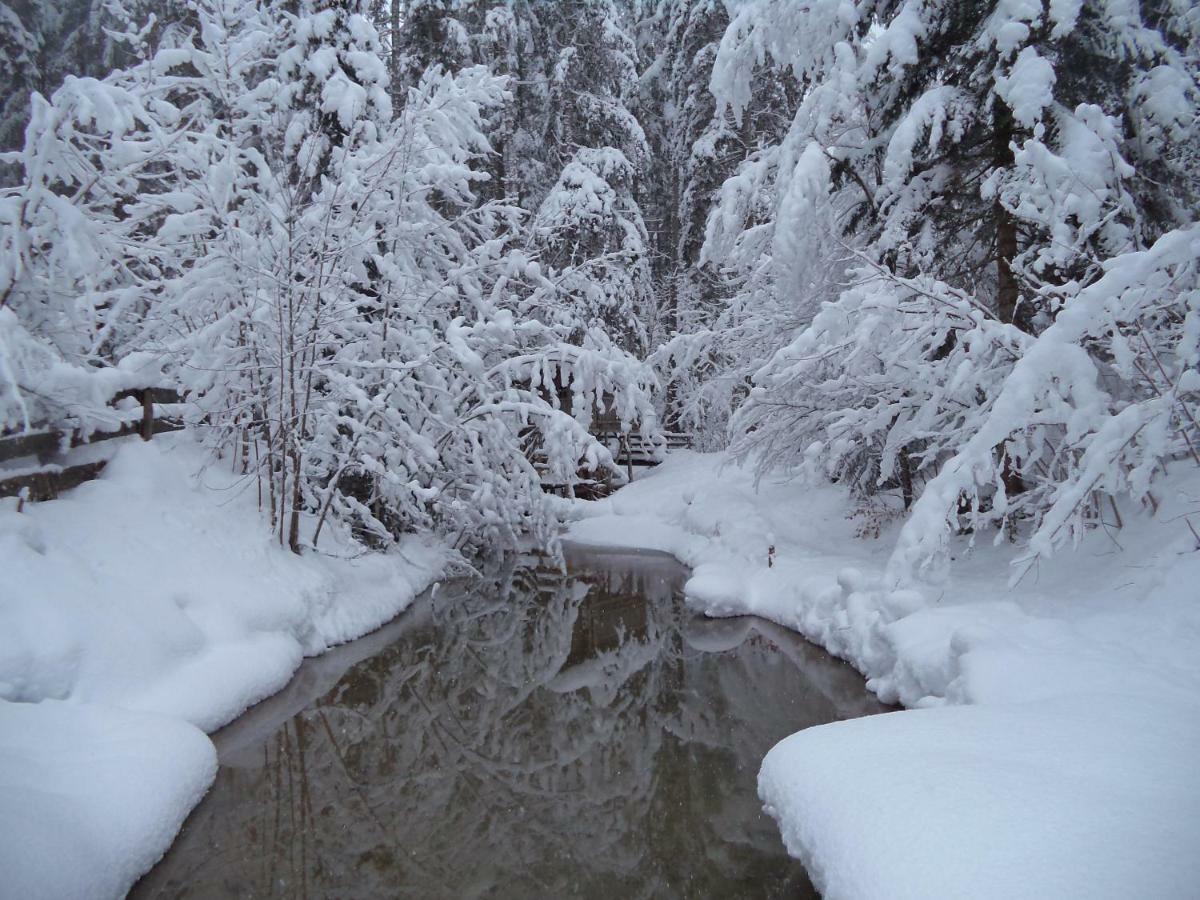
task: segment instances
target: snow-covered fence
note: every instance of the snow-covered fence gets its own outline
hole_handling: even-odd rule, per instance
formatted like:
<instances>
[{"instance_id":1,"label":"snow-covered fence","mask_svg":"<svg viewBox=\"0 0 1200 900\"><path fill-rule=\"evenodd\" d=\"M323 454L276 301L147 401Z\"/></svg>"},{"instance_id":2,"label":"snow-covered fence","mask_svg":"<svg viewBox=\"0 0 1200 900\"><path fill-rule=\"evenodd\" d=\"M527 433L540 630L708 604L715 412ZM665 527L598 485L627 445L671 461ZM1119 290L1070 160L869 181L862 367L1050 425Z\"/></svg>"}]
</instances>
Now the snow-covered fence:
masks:
<instances>
[{"instance_id":1,"label":"snow-covered fence","mask_svg":"<svg viewBox=\"0 0 1200 900\"><path fill-rule=\"evenodd\" d=\"M691 448L693 441L692 435L680 432L661 432L657 441L636 430L627 432L605 428L602 420L593 423L591 434L610 449L615 464L625 467L628 479L632 479L633 468L658 466L668 451ZM550 476L544 452L534 450L533 461L542 477L542 487L546 492L583 499L599 499L609 494L615 488L610 478L595 478L593 473L581 471L570 485Z\"/></svg>"},{"instance_id":2,"label":"snow-covered fence","mask_svg":"<svg viewBox=\"0 0 1200 900\"><path fill-rule=\"evenodd\" d=\"M590 433L609 449L616 464L624 467L630 481L635 467L651 467L660 465L668 451L692 448L693 435L680 432L661 432L653 439L637 430L626 432L604 429L602 422L594 422ZM542 490L561 496L573 496L578 499L599 499L608 495L616 487L609 474L581 469L569 483L550 472L545 451L539 448L532 450L530 457L540 475Z\"/></svg>"},{"instance_id":3,"label":"snow-covered fence","mask_svg":"<svg viewBox=\"0 0 1200 900\"><path fill-rule=\"evenodd\" d=\"M660 465L668 451L679 449L686 449L692 447L692 435L680 432L661 432L661 441L652 439L636 430L626 433L611 431L596 431L597 438L609 445L616 462L625 466L631 478L633 467L650 467Z\"/></svg>"},{"instance_id":4,"label":"snow-covered fence","mask_svg":"<svg viewBox=\"0 0 1200 900\"><path fill-rule=\"evenodd\" d=\"M156 434L182 429L182 422L171 407L183 401L176 389L150 387L121 390L109 400L113 408L112 427L85 432L81 430L65 431L46 429L0 437L0 497L16 496L35 501L52 499L62 492L97 477L106 465L105 459L72 460L70 451L107 440L136 435L147 441ZM132 408L121 405L128 399L137 399L139 406Z\"/></svg>"}]
</instances>

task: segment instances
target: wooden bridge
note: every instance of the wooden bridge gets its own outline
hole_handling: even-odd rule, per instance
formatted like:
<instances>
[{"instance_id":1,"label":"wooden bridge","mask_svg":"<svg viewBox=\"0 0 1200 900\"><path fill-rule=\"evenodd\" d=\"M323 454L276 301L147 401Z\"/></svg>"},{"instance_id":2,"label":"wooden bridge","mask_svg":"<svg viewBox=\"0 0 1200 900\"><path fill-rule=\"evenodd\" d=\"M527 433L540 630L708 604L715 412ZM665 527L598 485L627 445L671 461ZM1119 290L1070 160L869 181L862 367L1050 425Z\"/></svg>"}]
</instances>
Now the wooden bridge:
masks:
<instances>
[{"instance_id":1,"label":"wooden bridge","mask_svg":"<svg viewBox=\"0 0 1200 900\"><path fill-rule=\"evenodd\" d=\"M608 448L618 466L624 467L629 481L633 479L634 468L658 466L669 451L690 448L693 443L692 435L681 432L660 432L661 441L652 440L637 430L627 431L616 410L613 394L604 394L600 402L593 404L590 433ZM571 496L581 499L598 499L612 492L615 487L607 473L580 469L571 481L564 483L557 476L550 476L545 451L537 445L528 456L539 473L544 491L562 496ZM569 386L556 377L552 387L538 387L539 392L548 400L553 393L557 408L572 415L575 397Z\"/></svg>"},{"instance_id":2,"label":"wooden bridge","mask_svg":"<svg viewBox=\"0 0 1200 900\"><path fill-rule=\"evenodd\" d=\"M624 433L616 429L606 430L593 426L593 435L608 448L618 466L624 467L629 480L633 481L634 469L657 466L663 462L668 451L691 448L692 435L680 432L661 432L662 441L656 443L637 431ZM604 473L580 470L571 482L563 483L550 477L544 451L538 450L533 454L533 462L542 476L542 487L546 492L562 496L573 496L580 499L598 499L611 493L616 487Z\"/></svg>"},{"instance_id":3,"label":"wooden bridge","mask_svg":"<svg viewBox=\"0 0 1200 900\"><path fill-rule=\"evenodd\" d=\"M668 451L691 448L692 436L681 432L662 432L663 442L655 444L636 430L623 435L619 431L597 432L596 437L608 446L615 462L626 467L628 475L632 479L633 467L650 467L660 465Z\"/></svg>"}]
</instances>

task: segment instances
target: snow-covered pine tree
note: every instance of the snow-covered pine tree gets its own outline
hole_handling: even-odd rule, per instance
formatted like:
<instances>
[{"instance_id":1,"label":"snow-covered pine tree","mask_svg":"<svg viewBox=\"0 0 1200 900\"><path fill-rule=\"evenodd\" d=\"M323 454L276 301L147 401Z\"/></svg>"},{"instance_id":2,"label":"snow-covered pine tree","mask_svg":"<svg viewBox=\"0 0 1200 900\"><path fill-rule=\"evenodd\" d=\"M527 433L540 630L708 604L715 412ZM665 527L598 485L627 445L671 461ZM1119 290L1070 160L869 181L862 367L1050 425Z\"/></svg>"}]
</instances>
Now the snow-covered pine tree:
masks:
<instances>
[{"instance_id":1,"label":"snow-covered pine tree","mask_svg":"<svg viewBox=\"0 0 1200 900\"><path fill-rule=\"evenodd\" d=\"M481 58L478 37L488 13L509 5L503 0L391 0L386 14L392 54L392 89L399 105L403 103L410 88L415 87L428 69L437 65L453 73L476 64L487 64L488 60ZM377 20L383 18L383 14L377 14Z\"/></svg>"},{"instance_id":2,"label":"snow-covered pine tree","mask_svg":"<svg viewBox=\"0 0 1200 900\"><path fill-rule=\"evenodd\" d=\"M924 477L940 486L920 500L906 542L928 549L963 515L976 528L1030 516L1037 522L1054 520L1082 474L1077 463L1097 442L1107 416L1155 396L1172 438L1152 448L1131 434L1105 490L1144 494L1145 483L1124 478L1135 469L1128 456L1164 460L1186 446L1195 427L1177 390L1191 351L1174 324L1189 316L1189 276L1185 266L1162 302L1171 312L1149 324L1127 293L1124 310L1093 300L1105 308L1098 331L1075 331L1089 374L1060 413L1050 413L1040 387L984 452L973 437L1018 373L1027 388L1031 374L1023 362L1042 343L1041 333L1122 260L1195 218L1196 18L1189 8L1169 5L1116 12L1105 4L990 4L983 12L954 3L786 4L772 0L742 6L723 42L713 81L721 101L737 111L749 99L754 67L765 57L788 65L804 97L789 134L778 146L769 240L758 237L758 260L781 258L788 241L807 241L807 259L854 255L854 283L760 373L740 421L740 449L763 452L763 465L805 465L854 482L865 492L895 485L911 500ZM718 258L755 246L755 230L742 227L749 186L757 173L752 160L728 185L711 224L709 248ZM1095 493L1051 530L1056 540L1078 532ZM814 255L813 222L831 216L839 240ZM1068 380L1039 370L1042 385L1059 396ZM823 298L800 283L789 289L795 303ZM968 443L973 448L970 467L947 463ZM1172 271L1184 261L1165 252L1150 256ZM910 568L929 556L914 552L899 555ZM1148 338L1145 349L1132 350L1131 330ZM1116 359L1126 374L1109 384ZM1157 181L1140 192L1135 186L1144 177ZM770 274L777 291L786 269ZM1101 395L1086 386L1105 382Z\"/></svg>"},{"instance_id":3,"label":"snow-covered pine tree","mask_svg":"<svg viewBox=\"0 0 1200 900\"><path fill-rule=\"evenodd\" d=\"M532 221L531 248L544 267L544 276L554 287L542 287L531 294L524 308L541 320L567 328L572 342L582 342L588 331L598 328L628 350L644 356L649 335L644 323L653 315L649 241L633 191L636 173L626 156L617 148L580 149L563 170L559 180L542 203Z\"/></svg>"},{"instance_id":4,"label":"snow-covered pine tree","mask_svg":"<svg viewBox=\"0 0 1200 900\"><path fill-rule=\"evenodd\" d=\"M507 77L512 100L486 112L485 128L493 153L481 163L493 177L479 188L480 199L513 198L529 209L539 198L530 199L530 171L542 171L545 147L531 137L531 128L541 132L545 108L546 29L542 26L538 5L524 0L394 0L391 17L393 74L393 95L398 106L403 104L408 89L435 65L453 73L480 64L495 75Z\"/></svg>"},{"instance_id":5,"label":"snow-covered pine tree","mask_svg":"<svg viewBox=\"0 0 1200 900\"><path fill-rule=\"evenodd\" d=\"M796 102L792 79L768 58L752 64L755 91L737 111L717 106L711 88L713 69L728 20L723 4L683 2L658 6L659 18L647 20L648 31L658 27L653 60L642 79L648 104L663 111L661 124L651 132L655 148L659 228L656 234L662 276L657 283L665 341L653 358L666 383L669 420L695 431L699 445L712 448L725 446L729 416L745 394L750 375L799 324L801 312L775 302L769 263L761 243L773 217L772 175L777 155L774 149L787 131ZM705 252L706 224L724 186L725 234L746 234L745 243L723 243L721 252ZM742 164L743 179L731 178Z\"/></svg>"},{"instance_id":6,"label":"snow-covered pine tree","mask_svg":"<svg viewBox=\"0 0 1200 900\"><path fill-rule=\"evenodd\" d=\"M598 2L554 2L542 0L409 0L402 13L404 23L396 43L401 84L413 84L430 67L439 66L453 72L472 65L484 65L494 74L508 77L513 100L501 111L489 116L487 135L498 156L491 164L509 196L531 211L537 208L579 148L615 147L640 171L647 160L645 135L633 109L637 100L637 55L632 36L634 17L627 5L613 0Z\"/></svg>"},{"instance_id":7,"label":"snow-covered pine tree","mask_svg":"<svg viewBox=\"0 0 1200 900\"><path fill-rule=\"evenodd\" d=\"M633 111L638 91L637 55L630 13L614 0L570 0L564 3L546 4L542 13L549 35L549 83L550 99L547 135L551 148L552 158L560 167L570 162L577 147L599 148L611 147L620 151L638 170L646 163L648 149L643 128Z\"/></svg>"},{"instance_id":8,"label":"snow-covered pine tree","mask_svg":"<svg viewBox=\"0 0 1200 900\"><path fill-rule=\"evenodd\" d=\"M631 107L637 99L636 52L630 34L631 12L612 0L571 4L515 0L462 3L422 0L409 5L410 26L402 30L403 77L410 81L430 66L441 65L452 71L477 63L507 78L513 101L490 113L484 127L494 153L486 164L493 177L478 193L482 201L506 196L531 212L526 251L540 260L542 283L534 287L525 306L546 322L566 327L576 342L595 324L628 348L644 352L653 308L649 276L651 251L638 199L648 157L645 135Z\"/></svg>"},{"instance_id":9,"label":"snow-covered pine tree","mask_svg":"<svg viewBox=\"0 0 1200 900\"><path fill-rule=\"evenodd\" d=\"M720 0L674 0L666 3L647 3L637 17L639 52L643 67L640 104L652 158L643 180L641 204L655 225L652 237L655 248L655 289L659 298L659 321L665 338L677 330L689 331L711 320L720 293L713 273L698 266L704 224L716 190L741 160L744 147L730 119L717 115L709 84L716 49L729 21L724 5Z\"/></svg>"},{"instance_id":10,"label":"snow-covered pine tree","mask_svg":"<svg viewBox=\"0 0 1200 900\"><path fill-rule=\"evenodd\" d=\"M155 41L191 25L186 3L181 0L12 0L0 4L0 150L15 150L22 145L23 129L27 123L31 94L35 91L48 96L69 76L99 76L136 60L137 43L128 39L129 31L140 31L143 39L153 36Z\"/></svg>"},{"instance_id":11,"label":"snow-covered pine tree","mask_svg":"<svg viewBox=\"0 0 1200 900\"><path fill-rule=\"evenodd\" d=\"M36 24L30 21L28 16L22 17L10 3L0 3L0 99L0 149L12 149L19 146L27 114L30 92L41 87L42 55L42 36Z\"/></svg>"},{"instance_id":12,"label":"snow-covered pine tree","mask_svg":"<svg viewBox=\"0 0 1200 900\"><path fill-rule=\"evenodd\" d=\"M665 382L663 404L666 418L672 425L694 427L703 418L685 413L681 406L697 397L695 380L705 351L695 352L701 342L696 334L717 316L725 293L717 272L699 263L704 223L718 187L742 159L745 150L729 117L717 116L708 83L716 48L729 20L723 3L712 0L698 3L677 0L667 3L643 3L637 13L637 35L642 68L640 106L652 158L642 181L641 203L651 225L654 290L657 310L652 344L660 346L679 333L685 337L655 354ZM700 446L710 443L715 428L700 428ZM719 437L723 443L724 424L722 420Z\"/></svg>"}]
</instances>

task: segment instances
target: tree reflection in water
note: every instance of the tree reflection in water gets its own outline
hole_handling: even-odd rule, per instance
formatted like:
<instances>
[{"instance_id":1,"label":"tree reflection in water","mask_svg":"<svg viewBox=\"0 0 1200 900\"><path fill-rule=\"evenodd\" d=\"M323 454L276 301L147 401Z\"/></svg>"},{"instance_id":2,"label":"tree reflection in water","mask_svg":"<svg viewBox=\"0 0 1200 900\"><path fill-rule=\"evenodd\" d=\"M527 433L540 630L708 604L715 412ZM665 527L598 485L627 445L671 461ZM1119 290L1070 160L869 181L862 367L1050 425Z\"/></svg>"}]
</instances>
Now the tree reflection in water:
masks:
<instances>
[{"instance_id":1,"label":"tree reflection in water","mask_svg":"<svg viewBox=\"0 0 1200 900\"><path fill-rule=\"evenodd\" d=\"M567 573L529 558L510 561L490 577L444 587L378 633L307 663L290 686L214 736L223 763L216 782L164 860L135 887L134 897L473 897L807 896L812 891L799 864L787 858L773 824L760 810L754 782L761 758L775 741L807 725L882 711L853 671L787 631L752 619L706 620L686 611L679 596L687 572L666 556L567 549Z\"/></svg>"}]
</instances>

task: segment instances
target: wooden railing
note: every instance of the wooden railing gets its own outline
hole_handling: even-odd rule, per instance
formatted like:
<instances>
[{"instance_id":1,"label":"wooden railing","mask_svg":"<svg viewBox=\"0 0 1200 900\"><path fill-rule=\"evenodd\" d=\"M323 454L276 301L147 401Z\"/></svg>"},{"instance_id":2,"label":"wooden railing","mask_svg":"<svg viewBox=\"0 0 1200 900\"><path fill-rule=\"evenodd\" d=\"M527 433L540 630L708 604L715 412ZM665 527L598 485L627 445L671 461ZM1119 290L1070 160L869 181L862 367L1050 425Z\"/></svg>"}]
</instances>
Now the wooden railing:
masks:
<instances>
[{"instance_id":1,"label":"wooden railing","mask_svg":"<svg viewBox=\"0 0 1200 900\"><path fill-rule=\"evenodd\" d=\"M614 461L620 466L625 466L628 477L632 480L634 467L655 467L662 462L666 453L672 450L691 448L692 444L692 435L679 432L662 432L663 442L657 443L653 442L636 431L625 433L615 430L593 430L594 436L613 450ZM611 493L613 487L607 480L593 477L587 473L577 473L577 477L569 484L563 484L549 479L543 451L535 451L533 461L543 475L541 487L548 492L561 495L573 495L581 499L596 499Z\"/></svg>"},{"instance_id":2,"label":"wooden railing","mask_svg":"<svg viewBox=\"0 0 1200 900\"><path fill-rule=\"evenodd\" d=\"M656 466L662 462L665 453L673 450L690 448L692 444L692 436L686 433L674 432L663 432L664 443L654 443L639 432L633 431L626 434L615 432L596 434L600 440L611 445L615 443L617 448L613 459L620 465L624 465L630 470L634 467L647 467Z\"/></svg>"},{"instance_id":3,"label":"wooden railing","mask_svg":"<svg viewBox=\"0 0 1200 900\"><path fill-rule=\"evenodd\" d=\"M140 413L130 410L114 410L114 419L119 423L116 428L95 430L85 434L79 431L67 432L49 429L0 437L0 465L25 458L36 458L36 465L14 468L8 474L0 468L0 497L18 496L21 500L42 501L55 498L62 492L97 477L105 466L106 460L94 460L70 464L66 458L69 450L117 438L137 435L148 441L156 434L178 430L183 427L178 417L163 413L159 406L180 403L183 399L175 389L153 387L124 390L114 395L108 403L113 406L132 397L140 401Z\"/></svg>"}]
</instances>

